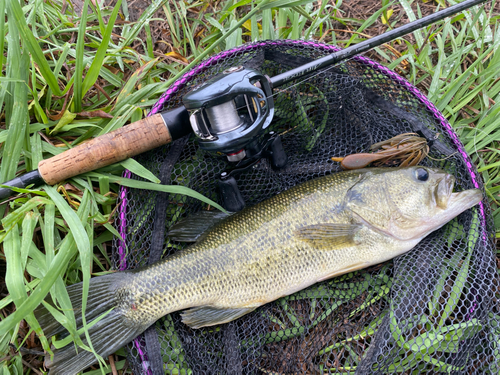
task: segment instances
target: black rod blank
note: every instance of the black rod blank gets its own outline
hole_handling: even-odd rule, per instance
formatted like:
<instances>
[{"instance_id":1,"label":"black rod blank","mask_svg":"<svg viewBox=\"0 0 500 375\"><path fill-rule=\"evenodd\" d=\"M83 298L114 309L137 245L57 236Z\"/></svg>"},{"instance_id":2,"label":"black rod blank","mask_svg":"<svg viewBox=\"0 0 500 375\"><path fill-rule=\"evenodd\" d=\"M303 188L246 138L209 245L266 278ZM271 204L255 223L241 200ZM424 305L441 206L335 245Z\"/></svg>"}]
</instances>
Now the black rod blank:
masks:
<instances>
[{"instance_id":1,"label":"black rod blank","mask_svg":"<svg viewBox=\"0 0 500 375\"><path fill-rule=\"evenodd\" d=\"M33 171L29 172L13 179L3 184L3 185L7 185L13 187L21 188L25 188L29 186L29 185L33 185L38 186L44 183L44 182L38 170ZM8 188L0 188L0 201L10 196L12 192L12 190Z\"/></svg>"},{"instance_id":2,"label":"black rod blank","mask_svg":"<svg viewBox=\"0 0 500 375\"><path fill-rule=\"evenodd\" d=\"M322 68L344 61L354 56L365 52L383 44L410 33L421 28L428 26L447 17L487 1L488 0L467 0L460 3L397 28L383 34L362 42L306 64L299 67L270 78L273 88L278 87L297 79L317 71Z\"/></svg>"}]
</instances>

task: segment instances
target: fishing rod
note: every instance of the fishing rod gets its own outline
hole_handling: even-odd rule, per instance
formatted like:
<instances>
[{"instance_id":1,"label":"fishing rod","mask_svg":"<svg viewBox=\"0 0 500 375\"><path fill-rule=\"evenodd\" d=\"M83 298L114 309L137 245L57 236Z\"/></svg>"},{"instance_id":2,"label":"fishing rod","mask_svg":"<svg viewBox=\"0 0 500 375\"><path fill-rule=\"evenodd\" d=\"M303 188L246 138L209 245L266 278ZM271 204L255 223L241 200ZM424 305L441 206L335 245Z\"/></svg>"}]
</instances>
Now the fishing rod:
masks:
<instances>
[{"instance_id":1,"label":"fishing rod","mask_svg":"<svg viewBox=\"0 0 500 375\"><path fill-rule=\"evenodd\" d=\"M237 163L248 157L260 156L263 150L256 150L255 142L270 124L274 115L273 89L287 84L297 79L306 77L407 34L482 3L488 0L468 0L362 42L273 77L269 77L254 70L242 67L232 67L197 87L183 97L183 106L148 117L79 145L50 158L40 161L37 170L31 171L2 184L10 187L25 188L31 185L37 186L44 184L52 185L83 173L107 166L169 143L192 133L196 135L201 148L226 154L229 162ZM0 188L0 200L11 195L12 190L8 187ZM280 167L286 160L274 160L275 166Z\"/></svg>"}]
</instances>

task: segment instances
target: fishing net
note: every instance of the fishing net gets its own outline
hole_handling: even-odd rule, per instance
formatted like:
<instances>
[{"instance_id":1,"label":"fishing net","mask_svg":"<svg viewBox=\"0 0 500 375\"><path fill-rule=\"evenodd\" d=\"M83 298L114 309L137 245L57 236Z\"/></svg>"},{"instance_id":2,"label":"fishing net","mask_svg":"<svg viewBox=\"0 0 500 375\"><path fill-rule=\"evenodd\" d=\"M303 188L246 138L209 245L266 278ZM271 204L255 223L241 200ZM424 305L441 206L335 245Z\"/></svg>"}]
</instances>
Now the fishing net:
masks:
<instances>
[{"instance_id":1,"label":"fishing net","mask_svg":"<svg viewBox=\"0 0 500 375\"><path fill-rule=\"evenodd\" d=\"M469 210L426 238L413 250L391 261L323 282L269 304L231 323L195 330L183 324L177 312L164 317L127 347L129 363L136 374L314 374L463 373L498 374L500 370L500 328L497 273L494 255L494 228L488 206L484 202ZM481 180L453 130L443 116L417 89L395 73L365 57L357 57L306 80L293 82L275 91L275 117L268 130L280 134L288 160L287 166L276 172L266 158L237 176L237 185L248 207L304 181L339 171L339 165L329 159L359 152L368 152L371 145L402 133L417 132L429 140L430 152L423 165L439 167L456 176L456 190L483 188ZM114 267L119 270L136 268L170 255L188 245L168 239L167 232L172 225L206 207L200 201L185 196L126 188L120 192L120 208L116 226L125 242L115 238L113 249ZM182 96L198 85L229 67L243 65L273 76L335 51L337 47L306 41L267 41L242 46L209 58L171 86L154 107L150 114L180 106ZM159 177L162 183L187 186L220 203L217 185L220 174L229 168L226 157L201 150L192 136L140 156L138 160ZM127 177L141 180L127 171Z\"/></svg>"}]
</instances>

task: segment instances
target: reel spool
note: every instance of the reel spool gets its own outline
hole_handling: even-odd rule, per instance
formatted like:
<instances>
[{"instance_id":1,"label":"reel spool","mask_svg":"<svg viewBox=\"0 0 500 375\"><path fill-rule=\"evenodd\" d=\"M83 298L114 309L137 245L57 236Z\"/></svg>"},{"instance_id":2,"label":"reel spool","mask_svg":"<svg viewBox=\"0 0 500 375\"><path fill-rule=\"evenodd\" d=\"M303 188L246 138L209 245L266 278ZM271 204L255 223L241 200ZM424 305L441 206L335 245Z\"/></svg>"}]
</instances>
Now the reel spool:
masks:
<instances>
[{"instance_id":1,"label":"reel spool","mask_svg":"<svg viewBox=\"0 0 500 375\"><path fill-rule=\"evenodd\" d=\"M247 156L246 147L261 135L262 131L268 127L272 120L274 112L274 105L272 97L272 90L267 77L254 70L239 66L226 69L223 73L198 86L183 98L183 104L190 114L190 123L202 149L209 151L216 151L225 153L230 162L238 162Z\"/></svg>"}]
</instances>

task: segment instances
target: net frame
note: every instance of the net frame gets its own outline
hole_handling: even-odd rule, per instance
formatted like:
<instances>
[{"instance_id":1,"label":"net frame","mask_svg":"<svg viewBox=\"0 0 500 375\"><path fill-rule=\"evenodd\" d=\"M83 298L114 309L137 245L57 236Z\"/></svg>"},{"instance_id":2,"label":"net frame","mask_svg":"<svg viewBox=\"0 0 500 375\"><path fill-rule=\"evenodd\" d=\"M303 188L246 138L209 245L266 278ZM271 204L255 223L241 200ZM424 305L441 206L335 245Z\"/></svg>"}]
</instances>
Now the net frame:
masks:
<instances>
[{"instance_id":1,"label":"net frame","mask_svg":"<svg viewBox=\"0 0 500 375\"><path fill-rule=\"evenodd\" d=\"M247 44L221 53L206 60L191 70L178 80L162 95L149 114L150 116L161 112L173 97L186 87L195 79L220 62L246 52L259 50L264 48L275 47L294 49L306 47L312 48L321 54L326 54L341 50L337 47L312 41L280 40L278 41L267 41ZM434 105L418 89L396 73L378 63L363 56L356 56L353 60L368 66L380 75L379 80L386 79L396 83L411 96L417 99L434 119L437 130L446 134L457 151L466 169L474 188L482 189L482 182L471 160L450 124ZM123 270L129 266L125 259L127 251L127 208L130 189L122 187L119 194L120 200L118 227L119 233L125 241L115 240L114 245L114 251L118 256L118 269ZM481 202L478 206L478 227L482 229L479 240L490 253L493 246L493 240L491 234L491 219L486 202ZM142 372L146 374L152 374L151 359L147 352L145 336L135 339L131 344L141 361ZM381 354L374 347L367 351L361 364L357 369L357 373L382 373L387 370L374 369L373 363L377 363L377 356ZM490 365L493 373L498 367L498 359ZM470 320L477 310L471 306L468 319ZM491 262L491 254L485 254L484 262ZM495 324L500 325L496 318L492 318L490 326ZM129 178L133 176L130 171L126 171L123 176ZM498 335L498 331L494 328L491 334ZM492 349L493 353L498 353L498 347ZM234 322L227 325L232 326L239 324ZM370 357L375 360L370 361L366 359ZM391 324L385 321L381 324ZM207 369L205 373L212 373ZM236 371L233 373L240 373L243 371Z\"/></svg>"}]
</instances>

